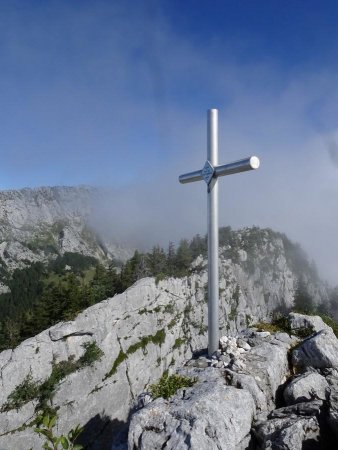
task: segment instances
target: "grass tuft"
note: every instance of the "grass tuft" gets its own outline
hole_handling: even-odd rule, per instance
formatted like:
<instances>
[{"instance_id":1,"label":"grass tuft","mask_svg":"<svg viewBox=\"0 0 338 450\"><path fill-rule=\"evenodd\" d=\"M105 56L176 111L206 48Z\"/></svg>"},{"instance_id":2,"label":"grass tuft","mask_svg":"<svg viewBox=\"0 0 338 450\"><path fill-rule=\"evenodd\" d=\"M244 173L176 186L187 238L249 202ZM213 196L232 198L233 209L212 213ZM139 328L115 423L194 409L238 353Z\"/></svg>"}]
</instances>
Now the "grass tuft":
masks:
<instances>
[{"instance_id":1,"label":"grass tuft","mask_svg":"<svg viewBox=\"0 0 338 450\"><path fill-rule=\"evenodd\" d=\"M196 378L191 378L175 374L170 376L169 377L166 371L158 382L158 383L150 385L150 392L154 398L163 397L164 399L168 399L176 393L178 389L185 387L192 387L197 380Z\"/></svg>"}]
</instances>

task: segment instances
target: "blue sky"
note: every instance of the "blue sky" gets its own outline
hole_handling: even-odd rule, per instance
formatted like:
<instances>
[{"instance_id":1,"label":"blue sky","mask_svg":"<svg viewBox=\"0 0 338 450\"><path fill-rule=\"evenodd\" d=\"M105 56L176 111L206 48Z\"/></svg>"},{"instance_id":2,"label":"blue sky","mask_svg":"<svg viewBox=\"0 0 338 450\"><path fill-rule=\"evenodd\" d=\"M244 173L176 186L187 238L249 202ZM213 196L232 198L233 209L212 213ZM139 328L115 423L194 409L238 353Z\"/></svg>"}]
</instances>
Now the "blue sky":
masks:
<instances>
[{"instance_id":1,"label":"blue sky","mask_svg":"<svg viewBox=\"0 0 338 450\"><path fill-rule=\"evenodd\" d=\"M111 186L115 195L108 202L117 236L128 240L133 233L142 234L146 243L152 240L171 239L205 230L205 189L203 185L179 186L177 179L179 173L203 167L206 154L206 109L216 106L220 111L220 162L226 162L256 153L263 161L259 171L222 180L221 195L221 223L236 227L253 224L272 227L286 232L305 246L331 280L338 279L338 243L334 245L338 218L337 206L338 134L338 3L333 1L193 0L141 1L66 1L0 0L0 189L9 189L29 186L90 184Z\"/></svg>"}]
</instances>

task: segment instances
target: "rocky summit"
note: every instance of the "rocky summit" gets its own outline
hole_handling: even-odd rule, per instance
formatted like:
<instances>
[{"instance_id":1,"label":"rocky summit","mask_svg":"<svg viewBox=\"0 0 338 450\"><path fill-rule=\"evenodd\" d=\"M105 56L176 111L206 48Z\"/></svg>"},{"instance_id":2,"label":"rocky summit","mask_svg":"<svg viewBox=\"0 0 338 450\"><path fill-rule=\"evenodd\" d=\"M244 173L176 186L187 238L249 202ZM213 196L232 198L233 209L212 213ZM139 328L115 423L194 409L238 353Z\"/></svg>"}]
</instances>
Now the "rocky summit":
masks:
<instances>
[{"instance_id":1,"label":"rocky summit","mask_svg":"<svg viewBox=\"0 0 338 450\"><path fill-rule=\"evenodd\" d=\"M207 345L207 260L203 251L204 240L200 237L188 245L180 244L177 253L184 268L174 276L164 264L160 273L153 255L161 255L160 262L173 262L172 255L155 248L154 254L136 255L119 271L123 275L130 271L126 290L102 301L100 296L99 271L95 272L87 291L77 289L84 284L86 272L54 272L40 282L43 289L49 282L53 286L36 302L27 303L27 310L21 309L18 317L11 317L2 325L8 339L1 342L5 350L0 353L0 450L40 450L45 442L43 436L33 431L40 422L40 413L58 416L53 430L57 436L65 435L79 424L83 429L78 440L88 450L110 450L171 448L182 449L302 448L311 444L324 448L334 442L337 417L337 339L331 328L319 318L294 313L284 316L297 304L318 308L328 305L329 291L300 249L279 233L253 227L234 232L227 228L220 229L220 349L210 360L203 352ZM88 234L86 213L93 191L85 188L45 188L2 193L1 244L1 265L7 269L2 281L11 281L11 274L21 275L21 284L12 283L13 292L1 295L9 313L13 299L19 302L29 271L14 270L35 261L44 262L68 252L96 257L109 263L109 251L95 234ZM151 388L165 376L169 377L176 373L194 380L193 386L182 389L168 399L156 398ZM54 305L47 295L57 295L66 279L74 301L74 311L54 318ZM25 321L30 327L21 340L16 339L17 323L34 315L48 328L35 335L31 320ZM269 329L268 323L275 314L283 319L276 328ZM81 300L74 294L85 293L88 301L81 313ZM194 243L194 257L185 261L184 249L191 251ZM64 295L61 306L67 306L70 297ZM48 313L54 319L50 322L43 322ZM149 260L155 268L149 277ZM83 204L77 202L82 195Z\"/></svg>"},{"instance_id":2,"label":"rocky summit","mask_svg":"<svg viewBox=\"0 0 338 450\"><path fill-rule=\"evenodd\" d=\"M128 438L128 450L188 449L195 450L208 449L223 450L262 449L271 450L338 449L337 383L338 379L338 365L334 360L338 352L338 340L332 331L322 321L322 329L313 333L313 326L318 326L321 318L298 315L289 317L292 326L296 320L304 320L310 325L307 329L310 335L305 339L283 332L261 332L256 329L244 330L236 337L223 336L220 340L220 350L210 360L206 355L191 359L177 372L196 381L192 387L182 388L168 400L149 396L147 404L132 416ZM329 340L318 339L324 333ZM297 365L290 363L296 359Z\"/></svg>"},{"instance_id":3,"label":"rocky summit","mask_svg":"<svg viewBox=\"0 0 338 450\"><path fill-rule=\"evenodd\" d=\"M156 400L132 418L129 439L130 449L145 448L187 448L197 439L194 448L205 449L214 438L214 448L244 448L254 434L259 442L263 442L268 433L263 427L283 429L287 419L269 415L280 404L281 388L290 376L290 349L298 343L292 354L296 369L303 372L317 370L318 377L326 377L328 385L335 386L335 348L337 341L331 330L319 318L313 319L293 314L289 328L291 336L281 332L273 334L247 329L248 324L262 321L273 309L264 299L264 291L242 274L239 284L231 273L230 263L224 263L222 274L221 323L223 336L220 342L220 350L211 361L204 357L191 359L196 351L207 347L207 306L205 295L207 276L205 270L180 279L171 278L156 282L154 278L142 279L122 294L101 302L85 310L72 321L60 323L23 342L17 347L0 353L0 449L9 450L40 449L44 440L33 431L37 410L48 407L58 414L57 434L65 433L79 424L85 428L81 438L89 449L126 448L126 435L131 412L139 404L138 396L152 384L157 382L165 371L173 372L189 361L183 370L199 380L189 393L170 401ZM292 333L300 327L304 328L317 329L317 334L302 343ZM299 394L296 388L284 395L293 403L298 399L313 398L313 391ZM154 414L163 425L160 436L154 436L159 424L150 425L150 419ZM324 382L317 382L316 387L322 403L326 386ZM295 427L303 426L304 414L300 411L299 420L294 419ZM332 402L330 420L334 421L337 405ZM330 339L328 346L320 337L322 333L329 333ZM177 437L167 447L163 446L169 435ZM312 349L311 361L305 358L307 347ZM256 288L256 303L249 292ZM317 412L309 423L319 421ZM235 297L236 313L232 302L227 299ZM313 363L323 357L324 364ZM209 412L210 418L204 417L204 410ZM154 447L142 443L153 441ZM193 434L188 438L192 426Z\"/></svg>"}]
</instances>

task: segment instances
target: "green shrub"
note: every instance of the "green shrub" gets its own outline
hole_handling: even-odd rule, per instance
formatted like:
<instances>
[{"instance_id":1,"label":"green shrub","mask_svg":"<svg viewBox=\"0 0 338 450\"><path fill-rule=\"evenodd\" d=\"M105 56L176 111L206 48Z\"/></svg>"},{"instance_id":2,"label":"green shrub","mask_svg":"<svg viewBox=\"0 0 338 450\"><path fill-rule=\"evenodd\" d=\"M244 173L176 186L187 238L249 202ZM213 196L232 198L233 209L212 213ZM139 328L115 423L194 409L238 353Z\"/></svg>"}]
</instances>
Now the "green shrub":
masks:
<instances>
[{"instance_id":1,"label":"green shrub","mask_svg":"<svg viewBox=\"0 0 338 450\"><path fill-rule=\"evenodd\" d=\"M18 385L8 397L7 402L2 406L1 411L2 412L8 411L14 409L18 409L28 402L36 398L39 390L38 383L33 381L30 373L23 381L22 383Z\"/></svg>"},{"instance_id":2,"label":"green shrub","mask_svg":"<svg viewBox=\"0 0 338 450\"><path fill-rule=\"evenodd\" d=\"M40 435L44 436L46 440L43 445L43 449L48 450L57 450L61 449L76 450L82 450L84 446L75 443L77 438L83 429L78 425L73 429L71 429L67 435L62 435L58 437L53 434L53 429L56 424L57 416L43 415L45 416L38 416L37 421L37 427L33 430Z\"/></svg>"},{"instance_id":3,"label":"green shrub","mask_svg":"<svg viewBox=\"0 0 338 450\"><path fill-rule=\"evenodd\" d=\"M137 350L141 349L145 350L148 344L151 343L161 346L165 340L165 330L161 329L154 335L143 336L139 341L132 345L127 349L125 354L121 349L117 358L114 362L112 367L110 371L105 375L104 380L116 373L118 367L122 362L128 358L128 355L135 353Z\"/></svg>"},{"instance_id":4,"label":"green shrub","mask_svg":"<svg viewBox=\"0 0 338 450\"><path fill-rule=\"evenodd\" d=\"M87 342L82 345L82 346L85 350L84 354L79 358L79 363L81 367L89 366L93 366L94 362L100 361L104 354L104 352L98 347L96 342L94 341L92 342Z\"/></svg>"},{"instance_id":5,"label":"green shrub","mask_svg":"<svg viewBox=\"0 0 338 450\"><path fill-rule=\"evenodd\" d=\"M314 332L312 327L306 327L291 329L289 321L287 316L281 315L276 317L270 322L260 322L254 325L259 331L268 331L272 333L283 332L294 335L302 339L310 336Z\"/></svg>"},{"instance_id":6,"label":"green shrub","mask_svg":"<svg viewBox=\"0 0 338 450\"><path fill-rule=\"evenodd\" d=\"M159 282L167 278L167 275L163 273L158 273L160 274L157 274L155 278L155 282L156 286L160 283Z\"/></svg>"},{"instance_id":7,"label":"green shrub","mask_svg":"<svg viewBox=\"0 0 338 450\"><path fill-rule=\"evenodd\" d=\"M174 349L180 348L186 341L184 340L186 339L179 338L178 337L175 341L173 348Z\"/></svg>"},{"instance_id":8,"label":"green shrub","mask_svg":"<svg viewBox=\"0 0 338 450\"><path fill-rule=\"evenodd\" d=\"M7 401L2 408L2 410L7 411L17 408L34 399L38 400L37 410L45 412L53 411L50 405L50 403L55 393L55 390L60 381L72 373L86 366L91 366L103 356L102 350L97 346L96 342L88 342L82 345L85 349L84 353L77 361L72 358L57 363L53 362L51 375L42 383L33 382L30 375L27 376L21 384L17 386L9 396Z\"/></svg>"},{"instance_id":9,"label":"green shrub","mask_svg":"<svg viewBox=\"0 0 338 450\"><path fill-rule=\"evenodd\" d=\"M150 385L150 392L154 398L163 397L165 400L172 396L176 393L178 389L185 387L191 387L198 380L195 378L191 378L175 374L170 376L169 377L166 371L158 382L158 383Z\"/></svg>"},{"instance_id":10,"label":"green shrub","mask_svg":"<svg viewBox=\"0 0 338 450\"><path fill-rule=\"evenodd\" d=\"M116 373L117 369L122 362L128 358L127 354L120 350L118 356L114 362L112 367L110 371L106 374L104 380L113 375Z\"/></svg>"},{"instance_id":11,"label":"green shrub","mask_svg":"<svg viewBox=\"0 0 338 450\"><path fill-rule=\"evenodd\" d=\"M327 325L331 327L333 331L337 338L338 338L338 322L336 321L331 317L327 315L323 314L318 314Z\"/></svg>"}]
</instances>

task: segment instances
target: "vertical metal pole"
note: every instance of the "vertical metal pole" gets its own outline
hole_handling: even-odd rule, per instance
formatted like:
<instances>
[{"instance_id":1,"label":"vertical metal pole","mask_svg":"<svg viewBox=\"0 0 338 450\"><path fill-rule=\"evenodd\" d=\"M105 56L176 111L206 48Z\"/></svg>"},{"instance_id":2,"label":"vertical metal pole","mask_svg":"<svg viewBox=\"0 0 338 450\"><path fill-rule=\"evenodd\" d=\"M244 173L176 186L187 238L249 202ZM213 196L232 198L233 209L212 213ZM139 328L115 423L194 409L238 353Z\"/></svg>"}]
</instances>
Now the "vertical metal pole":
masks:
<instances>
[{"instance_id":1,"label":"vertical metal pole","mask_svg":"<svg viewBox=\"0 0 338 450\"><path fill-rule=\"evenodd\" d=\"M219 340L219 281L218 258L219 241L218 234L218 179L214 178L208 186L208 276L208 351L209 357L218 350ZM208 112L208 133L207 158L214 168L218 164L218 109L210 109Z\"/></svg>"}]
</instances>

